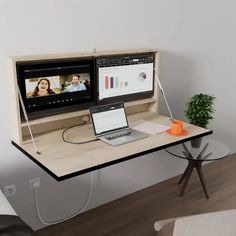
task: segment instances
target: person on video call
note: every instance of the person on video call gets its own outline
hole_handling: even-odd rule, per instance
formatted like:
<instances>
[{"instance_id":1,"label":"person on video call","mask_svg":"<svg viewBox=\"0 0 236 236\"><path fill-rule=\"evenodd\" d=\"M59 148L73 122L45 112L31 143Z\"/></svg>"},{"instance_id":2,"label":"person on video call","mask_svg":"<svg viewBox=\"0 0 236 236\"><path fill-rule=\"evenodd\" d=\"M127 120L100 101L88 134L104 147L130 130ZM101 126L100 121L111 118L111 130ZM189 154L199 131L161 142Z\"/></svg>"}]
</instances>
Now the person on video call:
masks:
<instances>
[{"instance_id":1,"label":"person on video call","mask_svg":"<svg viewBox=\"0 0 236 236\"><path fill-rule=\"evenodd\" d=\"M86 90L86 86L82 83L80 83L80 75L73 75L72 78L71 84L67 87L66 91L69 92L74 92L79 91Z\"/></svg>"},{"instance_id":2,"label":"person on video call","mask_svg":"<svg viewBox=\"0 0 236 236\"><path fill-rule=\"evenodd\" d=\"M50 87L50 82L49 80L45 78L41 78L37 84L36 88L34 90L32 95L33 97L40 96L45 96L53 94L55 94L55 92L53 92L53 91Z\"/></svg>"}]
</instances>

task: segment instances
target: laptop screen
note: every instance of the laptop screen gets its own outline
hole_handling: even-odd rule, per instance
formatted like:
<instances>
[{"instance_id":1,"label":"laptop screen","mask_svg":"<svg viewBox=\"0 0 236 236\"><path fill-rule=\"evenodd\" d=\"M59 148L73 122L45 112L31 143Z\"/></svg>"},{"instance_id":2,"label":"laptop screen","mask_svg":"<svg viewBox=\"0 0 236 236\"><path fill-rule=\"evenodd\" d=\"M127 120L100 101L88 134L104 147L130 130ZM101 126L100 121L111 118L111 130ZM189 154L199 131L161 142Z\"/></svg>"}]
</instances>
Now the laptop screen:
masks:
<instances>
[{"instance_id":1,"label":"laptop screen","mask_svg":"<svg viewBox=\"0 0 236 236\"><path fill-rule=\"evenodd\" d=\"M119 103L117 104L107 105L90 108L90 110L94 127L95 135L99 135L125 128L128 128L128 124L125 111L124 105L123 103Z\"/></svg>"}]
</instances>

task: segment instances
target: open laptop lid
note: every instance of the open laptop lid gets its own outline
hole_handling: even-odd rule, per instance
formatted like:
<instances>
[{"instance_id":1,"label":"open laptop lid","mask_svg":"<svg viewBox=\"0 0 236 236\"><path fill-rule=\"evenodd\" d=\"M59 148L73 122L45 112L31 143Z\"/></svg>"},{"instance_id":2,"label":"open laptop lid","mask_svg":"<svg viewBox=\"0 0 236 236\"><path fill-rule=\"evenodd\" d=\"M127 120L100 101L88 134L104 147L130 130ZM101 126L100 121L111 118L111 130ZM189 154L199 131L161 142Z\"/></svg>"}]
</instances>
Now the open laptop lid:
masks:
<instances>
[{"instance_id":1,"label":"open laptop lid","mask_svg":"<svg viewBox=\"0 0 236 236\"><path fill-rule=\"evenodd\" d=\"M95 135L99 137L100 136L119 130L128 128L129 127L125 110L124 105L123 103L118 103L114 104L110 104L101 106L98 106L90 108L90 112L92 119Z\"/></svg>"}]
</instances>

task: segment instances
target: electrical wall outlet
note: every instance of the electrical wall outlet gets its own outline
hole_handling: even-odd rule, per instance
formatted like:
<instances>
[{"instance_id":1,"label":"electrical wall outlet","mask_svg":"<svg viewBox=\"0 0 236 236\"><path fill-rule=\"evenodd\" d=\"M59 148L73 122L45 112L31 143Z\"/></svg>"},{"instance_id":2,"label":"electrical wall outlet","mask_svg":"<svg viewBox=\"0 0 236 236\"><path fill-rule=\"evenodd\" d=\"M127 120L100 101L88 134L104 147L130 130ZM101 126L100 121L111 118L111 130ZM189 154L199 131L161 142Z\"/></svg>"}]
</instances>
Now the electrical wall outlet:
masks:
<instances>
[{"instance_id":1,"label":"electrical wall outlet","mask_svg":"<svg viewBox=\"0 0 236 236\"><path fill-rule=\"evenodd\" d=\"M16 193L16 185L14 184L10 185L8 185L3 187L3 191L5 196L7 197L14 196Z\"/></svg>"},{"instance_id":2,"label":"electrical wall outlet","mask_svg":"<svg viewBox=\"0 0 236 236\"><path fill-rule=\"evenodd\" d=\"M30 179L29 182L29 189L32 189L40 187L40 178L38 177L39 178Z\"/></svg>"}]
</instances>

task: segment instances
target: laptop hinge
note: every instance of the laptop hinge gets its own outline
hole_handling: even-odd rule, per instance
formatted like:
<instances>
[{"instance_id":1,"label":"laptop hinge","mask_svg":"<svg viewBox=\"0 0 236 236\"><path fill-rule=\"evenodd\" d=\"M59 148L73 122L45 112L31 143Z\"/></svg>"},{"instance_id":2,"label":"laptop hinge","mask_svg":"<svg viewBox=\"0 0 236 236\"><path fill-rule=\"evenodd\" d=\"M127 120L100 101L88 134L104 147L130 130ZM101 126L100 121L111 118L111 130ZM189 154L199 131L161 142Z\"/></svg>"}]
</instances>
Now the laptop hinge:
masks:
<instances>
[{"instance_id":1,"label":"laptop hinge","mask_svg":"<svg viewBox=\"0 0 236 236\"><path fill-rule=\"evenodd\" d=\"M117 130L105 133L95 136L98 138L103 136L108 135L119 132L126 131L130 129L129 127L126 128Z\"/></svg>"}]
</instances>

